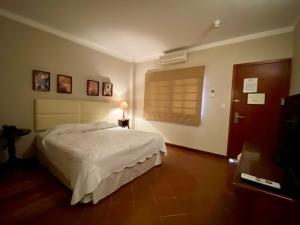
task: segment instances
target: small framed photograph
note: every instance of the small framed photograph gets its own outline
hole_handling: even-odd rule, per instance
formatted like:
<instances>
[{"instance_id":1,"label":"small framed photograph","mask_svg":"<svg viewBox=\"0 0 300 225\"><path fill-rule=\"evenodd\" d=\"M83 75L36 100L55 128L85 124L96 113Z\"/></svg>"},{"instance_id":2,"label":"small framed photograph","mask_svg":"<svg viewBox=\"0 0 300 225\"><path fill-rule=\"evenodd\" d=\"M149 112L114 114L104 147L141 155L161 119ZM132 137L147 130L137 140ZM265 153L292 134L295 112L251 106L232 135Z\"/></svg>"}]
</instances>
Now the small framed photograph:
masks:
<instances>
[{"instance_id":1,"label":"small framed photograph","mask_svg":"<svg viewBox=\"0 0 300 225\"><path fill-rule=\"evenodd\" d=\"M38 91L50 91L50 72L41 71L37 70L33 70L33 90Z\"/></svg>"},{"instance_id":2,"label":"small framed photograph","mask_svg":"<svg viewBox=\"0 0 300 225\"><path fill-rule=\"evenodd\" d=\"M70 76L62 75L58 74L57 77L57 92L60 93L64 93L71 94L72 92L72 77Z\"/></svg>"},{"instance_id":3,"label":"small framed photograph","mask_svg":"<svg viewBox=\"0 0 300 225\"><path fill-rule=\"evenodd\" d=\"M103 96L112 96L113 94L113 84L109 82L103 82L102 93Z\"/></svg>"},{"instance_id":4,"label":"small framed photograph","mask_svg":"<svg viewBox=\"0 0 300 225\"><path fill-rule=\"evenodd\" d=\"M99 82L97 81L91 80L87 80L87 95L95 96L99 96Z\"/></svg>"}]
</instances>

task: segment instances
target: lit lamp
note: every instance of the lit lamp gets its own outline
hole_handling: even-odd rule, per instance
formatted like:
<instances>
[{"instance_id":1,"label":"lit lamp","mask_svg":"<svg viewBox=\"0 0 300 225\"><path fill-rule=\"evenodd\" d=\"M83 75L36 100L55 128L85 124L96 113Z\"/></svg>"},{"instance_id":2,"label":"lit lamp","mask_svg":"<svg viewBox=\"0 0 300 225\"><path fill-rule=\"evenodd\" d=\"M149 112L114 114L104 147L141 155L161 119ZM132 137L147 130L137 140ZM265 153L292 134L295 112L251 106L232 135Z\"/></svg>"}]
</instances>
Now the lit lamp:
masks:
<instances>
[{"instance_id":1,"label":"lit lamp","mask_svg":"<svg viewBox=\"0 0 300 225\"><path fill-rule=\"evenodd\" d=\"M120 104L120 108L123 109L123 115L122 119L125 120L125 110L128 109L128 103L126 101L122 101Z\"/></svg>"}]
</instances>

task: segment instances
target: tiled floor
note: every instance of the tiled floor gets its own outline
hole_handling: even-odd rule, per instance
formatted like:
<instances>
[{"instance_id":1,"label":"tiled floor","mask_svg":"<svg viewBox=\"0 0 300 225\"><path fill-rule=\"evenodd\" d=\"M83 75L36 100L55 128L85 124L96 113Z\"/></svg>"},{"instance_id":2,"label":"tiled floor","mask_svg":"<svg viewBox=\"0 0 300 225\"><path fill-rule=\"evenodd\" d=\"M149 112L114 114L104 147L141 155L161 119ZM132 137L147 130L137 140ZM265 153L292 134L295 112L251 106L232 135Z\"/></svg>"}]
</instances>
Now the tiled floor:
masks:
<instances>
[{"instance_id":1,"label":"tiled floor","mask_svg":"<svg viewBox=\"0 0 300 225\"><path fill-rule=\"evenodd\" d=\"M235 201L235 197L231 190L231 183L235 165L230 165L225 159L204 154L180 149L173 147L168 147L168 156L164 157L163 164L153 169L122 188L96 205L89 204L85 205L81 204L74 206L69 206L70 192L64 187L44 169L38 166L26 173L16 173L1 175L0 186L0 209L0 224L26 224L30 225L47 224L58 224L117 225L129 224L134 225L221 225L231 224L232 213Z\"/></svg>"}]
</instances>

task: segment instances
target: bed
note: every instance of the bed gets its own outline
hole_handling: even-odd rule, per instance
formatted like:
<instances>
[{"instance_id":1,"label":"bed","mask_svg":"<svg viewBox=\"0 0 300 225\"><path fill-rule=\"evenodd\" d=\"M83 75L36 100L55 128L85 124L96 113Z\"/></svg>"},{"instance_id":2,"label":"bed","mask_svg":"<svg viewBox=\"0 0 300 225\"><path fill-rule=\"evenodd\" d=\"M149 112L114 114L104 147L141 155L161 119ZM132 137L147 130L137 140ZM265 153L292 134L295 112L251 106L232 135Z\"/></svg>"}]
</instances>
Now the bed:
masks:
<instances>
[{"instance_id":1,"label":"bed","mask_svg":"<svg viewBox=\"0 0 300 225\"><path fill-rule=\"evenodd\" d=\"M35 101L35 118L36 130L47 130L40 132L37 136L37 158L44 165L66 186L73 191L71 202L72 205L81 202L85 203L90 202L96 203L127 183L154 167L161 164L161 154L167 153L164 141L160 134L138 131L134 131L118 127L112 123L102 120L109 120L109 115L113 110L113 106L101 103L96 102L55 100L39 99Z\"/></svg>"}]
</instances>

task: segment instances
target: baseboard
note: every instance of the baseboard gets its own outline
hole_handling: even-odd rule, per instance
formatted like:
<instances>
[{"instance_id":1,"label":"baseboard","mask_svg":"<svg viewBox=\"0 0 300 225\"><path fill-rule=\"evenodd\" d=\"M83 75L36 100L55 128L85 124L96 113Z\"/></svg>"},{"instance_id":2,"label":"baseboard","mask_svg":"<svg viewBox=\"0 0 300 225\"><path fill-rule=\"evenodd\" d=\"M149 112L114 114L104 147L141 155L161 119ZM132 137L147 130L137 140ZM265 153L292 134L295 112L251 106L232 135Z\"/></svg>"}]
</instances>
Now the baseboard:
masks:
<instances>
[{"instance_id":1,"label":"baseboard","mask_svg":"<svg viewBox=\"0 0 300 225\"><path fill-rule=\"evenodd\" d=\"M229 157L222 155L221 155L214 153L208 152L201 150L188 147L174 144L170 143L167 143L166 141L166 145L172 147L180 148L185 150L197 152L202 154L206 154L207 155L216 157L226 159Z\"/></svg>"}]
</instances>

